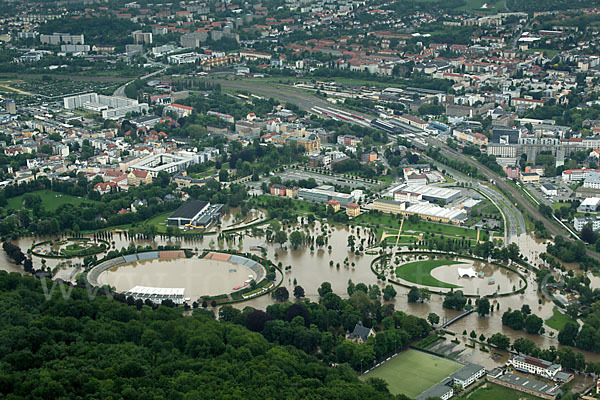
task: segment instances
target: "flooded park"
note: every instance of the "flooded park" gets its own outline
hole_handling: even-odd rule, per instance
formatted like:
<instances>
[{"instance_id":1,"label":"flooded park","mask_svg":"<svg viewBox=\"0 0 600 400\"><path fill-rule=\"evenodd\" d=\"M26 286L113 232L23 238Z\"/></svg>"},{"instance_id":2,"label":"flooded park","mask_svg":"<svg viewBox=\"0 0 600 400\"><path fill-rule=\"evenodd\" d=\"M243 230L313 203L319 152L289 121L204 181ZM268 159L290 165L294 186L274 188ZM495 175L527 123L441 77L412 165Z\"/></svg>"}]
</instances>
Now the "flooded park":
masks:
<instances>
[{"instance_id":1,"label":"flooded park","mask_svg":"<svg viewBox=\"0 0 600 400\"><path fill-rule=\"evenodd\" d=\"M267 242L264 229L268 224L243 231L231 233L225 240L216 235L170 238L158 236L152 240L127 238L124 234L114 233L111 239L111 250L132 246L152 246L180 245L198 254L205 250L232 250L259 255L282 266L283 276L278 272L277 278L292 293L295 283L303 287L307 298L314 301L319 299L317 290L322 282L330 282L333 292L347 299L348 281L383 287L390 283L380 280L370 266L380 255L380 248L354 253L348 247L348 237L352 234L357 244L368 242L375 234L370 228L333 225L316 221L309 225L294 224L283 227L288 235L298 229L310 236L326 234L326 244L320 247L299 246L296 250L291 246ZM99 276L99 283L111 285L119 292L138 285L173 287L185 287L187 296L195 300L198 296L226 293L252 274L239 267L235 272L227 262L201 260L196 255L191 258L165 261L159 260L139 261L108 270ZM501 316L508 309L519 309L526 303L534 313L545 320L553 315L554 302L548 297L538 292L534 273L519 269L527 285L523 292L490 299L493 312L485 319L473 313L457 321L447 328L461 338L463 331L474 331L487 337L499 331L512 339L527 337L541 347L559 346L555 333L547 326L545 335L531 335L523 331L515 331L502 325ZM519 274L481 261L462 259L460 264L432 269L431 274L435 279L459 286L466 294L487 295L497 291L508 292L525 285ZM430 301L422 303L411 303L407 301L408 288L394 285L398 294L392 302L396 309L425 318L431 313L436 313L443 319L450 320L462 312L442 308L442 296L433 294ZM83 272L80 258L65 260L34 257L34 267L41 268L43 259L45 265L57 269L53 277L73 281L78 273ZM527 235L512 239L534 265L539 254L545 250L545 243ZM503 361L493 360L490 354L465 347L463 357L470 357L468 361L494 365ZM267 295L233 304L240 309L248 306L264 309L275 301L271 296ZM21 272L21 268L11 263L4 252L0 252L3 270ZM16 242L24 251L44 238L22 238ZM473 268L477 276L471 278L459 277L457 270L459 268ZM600 361L600 355L584 352L588 360ZM394 251L407 251L407 247L398 247ZM386 248L387 253L391 255L392 250ZM592 286L597 288L595 279Z\"/></svg>"}]
</instances>

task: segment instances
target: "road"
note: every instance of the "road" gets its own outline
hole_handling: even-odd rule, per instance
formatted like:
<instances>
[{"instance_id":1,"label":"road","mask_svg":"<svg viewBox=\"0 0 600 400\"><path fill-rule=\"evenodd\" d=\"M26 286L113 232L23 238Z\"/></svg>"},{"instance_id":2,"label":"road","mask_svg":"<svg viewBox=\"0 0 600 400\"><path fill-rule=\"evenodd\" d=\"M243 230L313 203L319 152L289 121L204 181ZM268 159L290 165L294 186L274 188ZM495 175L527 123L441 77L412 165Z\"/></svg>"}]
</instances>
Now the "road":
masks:
<instances>
[{"instance_id":1,"label":"road","mask_svg":"<svg viewBox=\"0 0 600 400\"><path fill-rule=\"evenodd\" d=\"M522 234L526 233L525 221L521 212L505 199L505 197L492 188L473 179L459 172L428 157L423 155L430 163L437 165L439 169L443 169L449 175L458 182L468 183L474 189L480 192L500 210L504 221L504 243L508 244L512 240Z\"/></svg>"},{"instance_id":2,"label":"road","mask_svg":"<svg viewBox=\"0 0 600 400\"><path fill-rule=\"evenodd\" d=\"M114 91L113 96L124 97L126 97L125 92L125 90L126 86L138 79L144 80L159 74L162 74L168 67L163 64L162 64L157 63L153 65L159 65L163 67L161 69L143 76L127 82L119 87Z\"/></svg>"}]
</instances>

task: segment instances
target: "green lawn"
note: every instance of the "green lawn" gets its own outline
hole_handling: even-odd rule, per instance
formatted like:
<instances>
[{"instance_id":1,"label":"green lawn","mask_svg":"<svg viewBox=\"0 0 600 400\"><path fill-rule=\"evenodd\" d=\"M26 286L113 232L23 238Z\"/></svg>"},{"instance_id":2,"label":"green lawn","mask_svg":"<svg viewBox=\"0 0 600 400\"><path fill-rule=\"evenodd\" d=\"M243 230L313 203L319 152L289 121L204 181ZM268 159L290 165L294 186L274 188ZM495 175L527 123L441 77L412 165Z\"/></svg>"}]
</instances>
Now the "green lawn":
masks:
<instances>
[{"instance_id":1,"label":"green lawn","mask_svg":"<svg viewBox=\"0 0 600 400\"><path fill-rule=\"evenodd\" d=\"M408 218L406 218L402 228L402 233L406 233L406 231L413 231L417 233L425 232L463 238L463 237L475 239L477 236L477 231L474 229L422 220L414 224L409 222ZM379 225L383 227L399 228L402 216L396 215L368 212L370 213L364 213L353 219L353 224L360 225Z\"/></svg>"},{"instance_id":2,"label":"green lawn","mask_svg":"<svg viewBox=\"0 0 600 400\"><path fill-rule=\"evenodd\" d=\"M577 322L567 315L560 312L557 307L554 307L553 312L553 316L545 321L546 325L558 331L562 330L562 329L567 322Z\"/></svg>"},{"instance_id":3,"label":"green lawn","mask_svg":"<svg viewBox=\"0 0 600 400\"><path fill-rule=\"evenodd\" d=\"M442 266L446 266L463 263L462 261L442 260L425 260L423 261L417 261L405 264L402 265L396 268L396 275L403 280L413 283L421 285L444 288L460 288L460 286L455 285L443 282L438 280L431 275L431 271L436 268Z\"/></svg>"},{"instance_id":4,"label":"green lawn","mask_svg":"<svg viewBox=\"0 0 600 400\"><path fill-rule=\"evenodd\" d=\"M400 353L394 358L361 377L361 379L375 378L380 378L388 383L389 390L393 395L402 394L413 398L441 381L452 373L461 368L461 365L453 361L438 357L412 349Z\"/></svg>"},{"instance_id":5,"label":"green lawn","mask_svg":"<svg viewBox=\"0 0 600 400\"><path fill-rule=\"evenodd\" d=\"M145 223L151 225L156 225L157 229L159 233L165 233L166 231L167 218L175 211L169 211L157 215L146 221Z\"/></svg>"},{"instance_id":6,"label":"green lawn","mask_svg":"<svg viewBox=\"0 0 600 400\"><path fill-rule=\"evenodd\" d=\"M539 400L539 398L525 393L507 388L506 387L494 384L489 384L485 387L478 388L467 397L461 397L457 400L496 400L500 399L505 400Z\"/></svg>"},{"instance_id":7,"label":"green lawn","mask_svg":"<svg viewBox=\"0 0 600 400\"><path fill-rule=\"evenodd\" d=\"M84 202L95 203L95 201L60 193L47 190L43 190L39 191L31 192L31 194L39 195L46 210L51 211L56 211L58 207L64 204L72 204L77 206ZM7 204L7 208L18 210L22 208L23 198L24 194L19 196L8 199Z\"/></svg>"}]
</instances>

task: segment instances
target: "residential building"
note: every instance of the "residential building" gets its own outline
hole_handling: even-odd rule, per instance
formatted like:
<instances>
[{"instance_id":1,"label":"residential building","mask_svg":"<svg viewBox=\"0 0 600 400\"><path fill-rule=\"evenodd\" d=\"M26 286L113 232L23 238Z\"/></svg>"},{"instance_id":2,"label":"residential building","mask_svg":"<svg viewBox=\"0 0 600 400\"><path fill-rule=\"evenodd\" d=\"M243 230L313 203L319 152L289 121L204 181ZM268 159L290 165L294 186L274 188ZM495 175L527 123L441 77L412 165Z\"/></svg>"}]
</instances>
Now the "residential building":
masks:
<instances>
[{"instance_id":1,"label":"residential building","mask_svg":"<svg viewBox=\"0 0 600 400\"><path fill-rule=\"evenodd\" d=\"M593 231L598 232L600 231L600 217L598 216L589 217L581 216L576 216L573 221L573 226L576 231L580 232L586 225L590 224Z\"/></svg>"},{"instance_id":2,"label":"residential building","mask_svg":"<svg viewBox=\"0 0 600 400\"><path fill-rule=\"evenodd\" d=\"M270 188L270 193L271 195L280 196L286 196L286 188L284 185L278 184L272 184Z\"/></svg>"},{"instance_id":3,"label":"residential building","mask_svg":"<svg viewBox=\"0 0 600 400\"><path fill-rule=\"evenodd\" d=\"M152 178L151 174L147 171L137 169L133 169L127 176L127 184L130 186L139 186L142 184L152 184Z\"/></svg>"},{"instance_id":4,"label":"residential building","mask_svg":"<svg viewBox=\"0 0 600 400\"><path fill-rule=\"evenodd\" d=\"M82 34L72 35L68 33L54 33L49 35L45 34L40 35L40 40L42 44L58 45L62 43L67 44L77 44L81 45L85 44L84 41L84 35Z\"/></svg>"},{"instance_id":5,"label":"residential building","mask_svg":"<svg viewBox=\"0 0 600 400\"><path fill-rule=\"evenodd\" d=\"M360 344L366 343L369 337L375 337L376 334L374 329L365 327L362 325L362 321L358 321L358 322L355 326L354 330L351 332L347 331L344 339Z\"/></svg>"},{"instance_id":6,"label":"residential building","mask_svg":"<svg viewBox=\"0 0 600 400\"><path fill-rule=\"evenodd\" d=\"M600 205L600 197L591 197L583 200L579 206L577 210L578 212L585 213L592 213L597 212L598 208Z\"/></svg>"},{"instance_id":7,"label":"residential building","mask_svg":"<svg viewBox=\"0 0 600 400\"><path fill-rule=\"evenodd\" d=\"M286 190L286 197L294 199L298 198L299 188L295 186L294 187L288 188Z\"/></svg>"},{"instance_id":8,"label":"residential building","mask_svg":"<svg viewBox=\"0 0 600 400\"><path fill-rule=\"evenodd\" d=\"M358 204L354 203L350 203L346 205L346 214L350 217L355 217L360 215L360 207Z\"/></svg>"},{"instance_id":9,"label":"residential building","mask_svg":"<svg viewBox=\"0 0 600 400\"><path fill-rule=\"evenodd\" d=\"M153 36L151 32L143 32L138 30L138 31L131 32L134 40L134 43L139 44L151 44L153 41Z\"/></svg>"},{"instance_id":10,"label":"residential building","mask_svg":"<svg viewBox=\"0 0 600 400\"><path fill-rule=\"evenodd\" d=\"M166 115L170 112L174 112L177 116L178 119L183 118L189 116L193 113L194 109L193 107L182 105L175 103L173 103L163 109L163 114Z\"/></svg>"},{"instance_id":11,"label":"residential building","mask_svg":"<svg viewBox=\"0 0 600 400\"><path fill-rule=\"evenodd\" d=\"M334 199L331 199L326 202L326 207L331 207L331 208L334 212L338 212L340 209L340 202Z\"/></svg>"},{"instance_id":12,"label":"residential building","mask_svg":"<svg viewBox=\"0 0 600 400\"><path fill-rule=\"evenodd\" d=\"M368 163L376 161L378 159L378 155L376 151L369 151L371 152L366 152L361 155L361 162Z\"/></svg>"}]
</instances>

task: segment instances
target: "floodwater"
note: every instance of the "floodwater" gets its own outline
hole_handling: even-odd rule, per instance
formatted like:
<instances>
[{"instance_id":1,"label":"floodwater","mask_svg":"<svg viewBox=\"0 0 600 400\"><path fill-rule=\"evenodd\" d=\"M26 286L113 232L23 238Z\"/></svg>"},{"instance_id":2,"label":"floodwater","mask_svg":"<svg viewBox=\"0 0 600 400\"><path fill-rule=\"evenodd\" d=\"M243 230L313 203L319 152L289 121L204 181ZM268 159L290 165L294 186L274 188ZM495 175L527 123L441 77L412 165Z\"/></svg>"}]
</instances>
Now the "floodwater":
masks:
<instances>
[{"instance_id":1,"label":"floodwater","mask_svg":"<svg viewBox=\"0 0 600 400\"><path fill-rule=\"evenodd\" d=\"M188 259L176 259L172 260L158 259L135 262L115 267L100 274L98 281L101 285L109 285L115 287L117 291L124 292L136 286L143 286L167 288L185 288L185 296L195 300L204 295L216 295L230 293L234 287L241 286L247 280L256 278L256 273L244 266L227 262L194 258Z\"/></svg>"},{"instance_id":2,"label":"floodwater","mask_svg":"<svg viewBox=\"0 0 600 400\"><path fill-rule=\"evenodd\" d=\"M459 258L453 258L452 261L460 261L460 264L445 265L437 267L431 271L431 276L442 282L459 286L454 290L461 290L464 294L480 296L507 293L520 289L524 284L523 280L515 273L511 271L482 261ZM385 270L386 276L411 286L416 284L413 282L406 281L396 276L394 272L398 265L392 264ZM476 277L460 277L458 273L458 269L470 269L471 267L477 275ZM432 290L440 292L451 292L450 288L431 287L424 285L416 285L422 287L426 287ZM404 264L417 261L417 257L409 257L405 262L401 261L397 264L401 266ZM392 260L395 262L397 257Z\"/></svg>"},{"instance_id":3,"label":"floodwater","mask_svg":"<svg viewBox=\"0 0 600 400\"><path fill-rule=\"evenodd\" d=\"M311 227L298 225L283 227L288 234L298 229L313 237L325 232L328 242L321 248L315 247L313 252L308 245L293 250L288 242L284 247L274 243L267 243L264 235L253 237L247 232L234 236L232 240L219 242L214 234L203 238L184 238L172 239L157 237L153 240L129 240L115 233L111 241L117 250L131 244L156 247L160 245L180 244L183 248L198 249L219 249L228 248L249 252L253 246L261 245L266 247L267 258L284 266L292 266L291 270L284 273L283 285L292 293L295 281L305 289L307 298L318 302L318 289L322 282L330 282L334 292L347 299L347 287L349 278L355 283L376 284L383 288L387 283L379 281L370 269L370 264L377 255L355 255L348 249L348 236L354 235L357 249L362 242L366 248L371 232L368 228L335 227L316 221ZM551 316L554 305L547 297L543 299L538 292L534 273L524 272L528 285L523 295L519 294L492 299L494 313L483 318L474 313L452 324L448 329L455 332L460 339L464 330L475 330L478 336L483 333L486 338L497 332L501 332L514 340L520 337L527 337L542 347L559 346L554 332L554 337L549 336L551 329L546 327L546 335L531 335L523 331L515 331L501 325L501 316L508 308L519 309L527 303L534 313L545 320ZM395 286L398 295L392 302L398 310L425 318L432 312L449 320L460 313L442 308L442 296L433 295L429 303L408 303L407 298L408 289ZM196 282L188 289L187 282L182 286L170 276L180 276L170 268L176 264L165 263L156 266L158 277L171 286L186 287L186 295L203 292ZM516 241L529 261L535 260L545 249L545 241L539 241L528 235L521 235ZM241 309L247 306L263 309L274 302L269 295L234 304ZM475 351L466 347L464 354L473 353L468 360L488 366L492 361L489 353L479 351L477 345ZM0 269L22 271L8 260L4 252L0 251ZM44 239L23 238L17 242L24 250L30 248L33 241L38 242ZM136 285L149 285L148 281L136 282L123 282L124 291ZM512 290L511 277L501 272L488 271L492 276L496 273L508 280L508 284ZM587 360L600 361L600 355L584 352ZM234 285L227 281L220 293L228 292ZM46 265L53 266L62 260L48 260ZM34 256L34 265L39 268L41 259ZM60 273L69 275L68 269ZM75 264L81 260L71 259ZM487 288L487 277L483 280ZM501 307L496 311L497 303ZM195 267L189 266L192 272ZM487 267L483 266L484 274ZM461 279L461 286L465 286Z\"/></svg>"}]
</instances>

